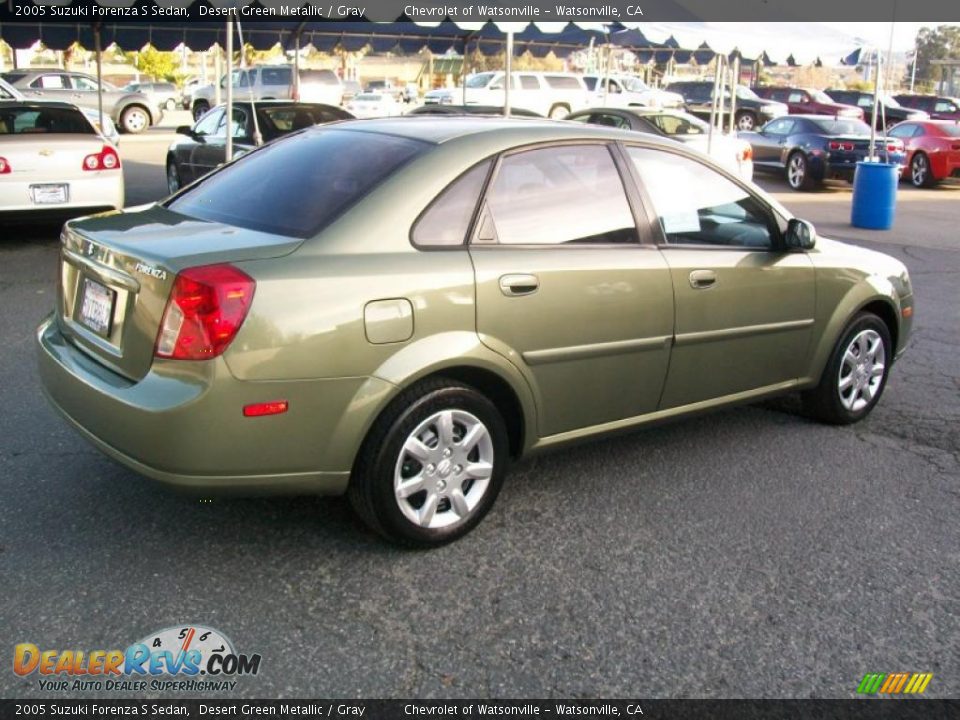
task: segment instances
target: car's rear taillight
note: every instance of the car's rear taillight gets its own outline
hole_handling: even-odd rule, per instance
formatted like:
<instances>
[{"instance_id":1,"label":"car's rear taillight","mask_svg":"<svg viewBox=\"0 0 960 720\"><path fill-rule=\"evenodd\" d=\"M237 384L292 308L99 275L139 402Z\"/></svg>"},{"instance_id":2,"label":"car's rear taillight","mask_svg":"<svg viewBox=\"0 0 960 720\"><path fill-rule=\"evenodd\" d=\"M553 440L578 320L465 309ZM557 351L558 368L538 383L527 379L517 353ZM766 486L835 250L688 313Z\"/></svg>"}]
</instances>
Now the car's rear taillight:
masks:
<instances>
[{"instance_id":1,"label":"car's rear taillight","mask_svg":"<svg viewBox=\"0 0 960 720\"><path fill-rule=\"evenodd\" d=\"M8 174L12 173L12 169L9 163L6 158L0 156L0 174Z\"/></svg>"},{"instance_id":2,"label":"car's rear taillight","mask_svg":"<svg viewBox=\"0 0 960 720\"><path fill-rule=\"evenodd\" d=\"M100 153L91 154L84 157L82 168L86 171L113 170L121 167L119 156L113 148L108 145L104 145Z\"/></svg>"},{"instance_id":3,"label":"car's rear taillight","mask_svg":"<svg viewBox=\"0 0 960 720\"><path fill-rule=\"evenodd\" d=\"M251 306L256 284L252 278L231 265L222 264L190 268L177 274L167 303L156 344L155 353L156 357L189 360L206 360L217 356L224 352L238 332Z\"/></svg>"},{"instance_id":4,"label":"car's rear taillight","mask_svg":"<svg viewBox=\"0 0 960 720\"><path fill-rule=\"evenodd\" d=\"M829 149L833 151L839 150L848 151L852 151L854 148L854 144L834 141L829 142Z\"/></svg>"},{"instance_id":5,"label":"car's rear taillight","mask_svg":"<svg viewBox=\"0 0 960 720\"><path fill-rule=\"evenodd\" d=\"M886 150L889 152L899 152L903 151L904 147L902 142L898 140L888 140L886 146Z\"/></svg>"}]
</instances>

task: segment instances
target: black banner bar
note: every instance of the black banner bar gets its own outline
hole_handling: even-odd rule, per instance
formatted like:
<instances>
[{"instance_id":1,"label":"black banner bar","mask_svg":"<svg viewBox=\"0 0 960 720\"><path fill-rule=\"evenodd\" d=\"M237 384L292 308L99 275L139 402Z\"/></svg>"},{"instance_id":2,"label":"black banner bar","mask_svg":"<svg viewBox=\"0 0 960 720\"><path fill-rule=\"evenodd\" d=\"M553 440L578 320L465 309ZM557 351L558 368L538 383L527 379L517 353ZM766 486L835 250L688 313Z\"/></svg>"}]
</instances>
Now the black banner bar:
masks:
<instances>
[{"instance_id":1,"label":"black banner bar","mask_svg":"<svg viewBox=\"0 0 960 720\"><path fill-rule=\"evenodd\" d=\"M518 700L308 700L54 700L0 700L0 718L106 718L110 717L177 718L216 720L223 718L271 718L298 720L306 718L392 720L519 718L540 720L544 718L644 718L665 719L706 718L713 720L807 720L813 718L836 720L913 720L949 720L960 717L960 700L888 699L812 700Z\"/></svg>"},{"instance_id":2,"label":"black banner bar","mask_svg":"<svg viewBox=\"0 0 960 720\"><path fill-rule=\"evenodd\" d=\"M693 21L732 22L791 22L848 21L852 23L902 21L939 23L960 21L960 3L956 0L843 0L664 0L521 0L484 2L479 0L301 0L0 0L0 22L54 22L62 20L120 22L214 21L232 15L242 21L254 22L311 21L395 21L399 19L434 22L450 19L457 22L509 21L524 22L682 22Z\"/></svg>"}]
</instances>

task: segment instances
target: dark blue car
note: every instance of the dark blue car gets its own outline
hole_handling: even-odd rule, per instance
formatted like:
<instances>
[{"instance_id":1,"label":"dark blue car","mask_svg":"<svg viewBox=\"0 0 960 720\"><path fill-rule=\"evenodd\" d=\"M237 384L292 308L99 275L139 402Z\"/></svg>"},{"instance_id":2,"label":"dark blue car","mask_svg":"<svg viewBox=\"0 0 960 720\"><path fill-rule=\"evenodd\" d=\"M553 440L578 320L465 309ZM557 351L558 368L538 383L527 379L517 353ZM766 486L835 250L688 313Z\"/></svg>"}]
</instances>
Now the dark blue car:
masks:
<instances>
[{"instance_id":1,"label":"dark blue car","mask_svg":"<svg viewBox=\"0 0 960 720\"><path fill-rule=\"evenodd\" d=\"M865 160L868 155L871 129L867 124L858 120L815 115L793 115L774 119L755 132L739 132L739 137L751 144L755 171L783 172L789 185L795 190L812 190L825 179L838 178L852 181L857 162ZM876 155L882 160L905 166L906 160L903 143L899 139L881 136L875 139Z\"/></svg>"}]
</instances>

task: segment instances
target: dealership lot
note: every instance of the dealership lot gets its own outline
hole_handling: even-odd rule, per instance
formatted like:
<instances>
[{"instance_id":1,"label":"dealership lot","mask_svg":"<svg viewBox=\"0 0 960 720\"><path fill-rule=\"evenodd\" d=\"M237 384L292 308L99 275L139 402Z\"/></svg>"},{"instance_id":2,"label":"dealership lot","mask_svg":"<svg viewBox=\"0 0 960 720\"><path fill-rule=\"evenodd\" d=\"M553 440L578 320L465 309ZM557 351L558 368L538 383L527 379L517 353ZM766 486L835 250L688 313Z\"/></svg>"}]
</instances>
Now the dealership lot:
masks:
<instances>
[{"instance_id":1,"label":"dealership lot","mask_svg":"<svg viewBox=\"0 0 960 720\"><path fill-rule=\"evenodd\" d=\"M161 489L102 457L61 421L42 399L34 369L33 330L54 302L57 227L17 228L0 239L0 363L6 410L0 420L0 577L18 579L0 589L0 634L11 644L30 641L44 649L121 649L154 631L188 622L212 626L232 639L239 652L263 655L260 674L240 680L234 693L245 697L592 696L852 696L865 672L933 672L927 696L957 696L958 634L960 469L960 357L956 280L960 273L960 182L925 191L901 187L896 227L886 234L849 227L850 186L832 183L819 193L795 194L781 181L757 176L760 182L825 235L888 252L908 264L915 285L917 310L912 347L893 372L880 406L860 425L835 429L805 421L790 399L732 410L527 460L512 473L490 517L466 539L437 551L405 553L365 531L341 499L216 500L205 504ZM151 201L164 193L163 151L170 134L149 132L121 143L129 204ZM44 696L35 675L23 679L0 672L3 696Z\"/></svg>"}]
</instances>

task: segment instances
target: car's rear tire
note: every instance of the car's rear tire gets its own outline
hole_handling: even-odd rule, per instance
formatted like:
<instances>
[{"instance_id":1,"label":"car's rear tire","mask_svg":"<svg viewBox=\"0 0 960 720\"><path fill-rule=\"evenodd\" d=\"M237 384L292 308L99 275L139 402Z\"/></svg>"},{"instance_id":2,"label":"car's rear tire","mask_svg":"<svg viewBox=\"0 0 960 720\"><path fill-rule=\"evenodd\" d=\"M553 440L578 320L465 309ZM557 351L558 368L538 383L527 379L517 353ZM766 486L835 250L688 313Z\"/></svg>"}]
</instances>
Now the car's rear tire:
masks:
<instances>
[{"instance_id":1,"label":"car's rear tire","mask_svg":"<svg viewBox=\"0 0 960 720\"><path fill-rule=\"evenodd\" d=\"M120 116L120 125L124 132L132 134L138 134L150 127L150 115L146 108L136 105L130 105L123 110Z\"/></svg>"},{"instance_id":2,"label":"car's rear tire","mask_svg":"<svg viewBox=\"0 0 960 720\"><path fill-rule=\"evenodd\" d=\"M374 530L393 542L410 546L433 547L455 540L472 530L491 508L502 485L509 459L509 443L505 424L495 405L474 388L445 378L434 378L413 386L391 403L374 424L359 454L348 490L348 498L359 516Z\"/></svg>"},{"instance_id":3,"label":"car's rear tire","mask_svg":"<svg viewBox=\"0 0 960 720\"><path fill-rule=\"evenodd\" d=\"M756 117L753 113L745 111L738 111L735 117L736 129L742 131L753 131L757 125L757 121Z\"/></svg>"},{"instance_id":4,"label":"car's rear tire","mask_svg":"<svg viewBox=\"0 0 960 720\"><path fill-rule=\"evenodd\" d=\"M804 408L810 416L822 422L839 425L857 422L867 416L879 400L885 387L892 359L893 349L889 329L882 319L870 312L862 312L855 316L836 344L819 383L817 387L802 394Z\"/></svg>"},{"instance_id":5,"label":"car's rear tire","mask_svg":"<svg viewBox=\"0 0 960 720\"><path fill-rule=\"evenodd\" d=\"M570 114L571 110L569 105L559 103L552 106L548 114L549 118L558 120L566 118Z\"/></svg>"},{"instance_id":6,"label":"car's rear tire","mask_svg":"<svg viewBox=\"0 0 960 720\"><path fill-rule=\"evenodd\" d=\"M176 164L172 158L168 158L166 165L166 173L168 189L169 194L171 195L179 191L182 186L182 184Z\"/></svg>"},{"instance_id":7,"label":"car's rear tire","mask_svg":"<svg viewBox=\"0 0 960 720\"><path fill-rule=\"evenodd\" d=\"M800 191L809 191L813 189L815 185L814 180L810 172L809 164L804 153L798 150L793 152L788 158L786 168L786 178L788 183L793 190Z\"/></svg>"},{"instance_id":8,"label":"car's rear tire","mask_svg":"<svg viewBox=\"0 0 960 720\"><path fill-rule=\"evenodd\" d=\"M203 100L198 100L193 103L192 114L195 121L200 119L205 113L209 111L210 107L209 103Z\"/></svg>"},{"instance_id":9,"label":"car's rear tire","mask_svg":"<svg viewBox=\"0 0 960 720\"><path fill-rule=\"evenodd\" d=\"M911 182L915 187L922 188L928 188L933 187L936 183L932 170L929 158L924 152L916 152L913 157L910 164L910 178Z\"/></svg>"}]
</instances>

